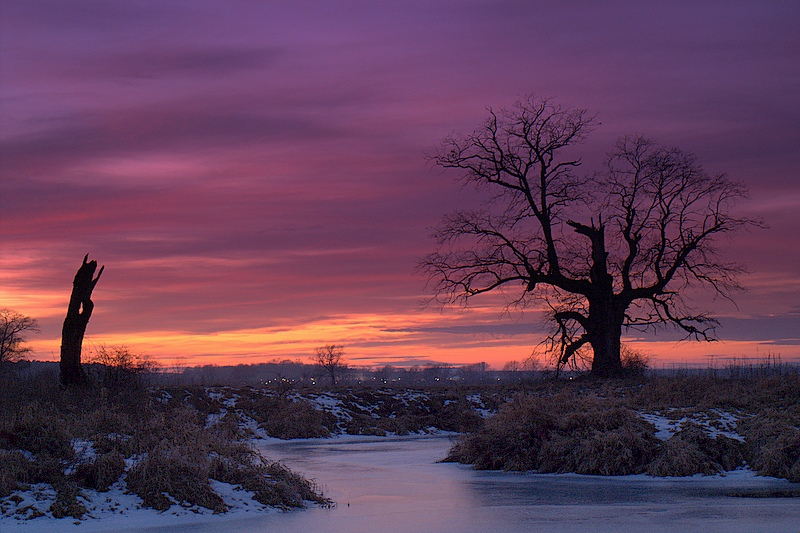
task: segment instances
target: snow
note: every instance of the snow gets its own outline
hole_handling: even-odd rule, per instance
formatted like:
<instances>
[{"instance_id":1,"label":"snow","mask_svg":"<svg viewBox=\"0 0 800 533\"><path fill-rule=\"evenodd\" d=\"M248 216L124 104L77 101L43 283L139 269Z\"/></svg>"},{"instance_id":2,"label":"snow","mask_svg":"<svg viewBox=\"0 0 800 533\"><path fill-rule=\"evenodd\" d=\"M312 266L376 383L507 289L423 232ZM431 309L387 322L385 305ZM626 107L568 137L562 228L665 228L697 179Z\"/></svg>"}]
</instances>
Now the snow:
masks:
<instances>
[{"instance_id":1,"label":"snow","mask_svg":"<svg viewBox=\"0 0 800 533\"><path fill-rule=\"evenodd\" d=\"M744 437L735 432L735 428L740 416L734 413L717 409L712 409L707 412L697 412L689 416L681 416L683 411L671 409L663 413L659 412L653 413L638 413L640 417L655 426L656 430L655 436L662 440L667 440L686 423L693 422L701 426L711 438L715 438L720 434L736 440L745 441Z\"/></svg>"},{"instance_id":2,"label":"snow","mask_svg":"<svg viewBox=\"0 0 800 533\"><path fill-rule=\"evenodd\" d=\"M232 409L236 407L236 404L240 397L238 394L232 394L231 397L226 399L222 401L223 406L224 406L229 409Z\"/></svg>"},{"instance_id":3,"label":"snow","mask_svg":"<svg viewBox=\"0 0 800 533\"><path fill-rule=\"evenodd\" d=\"M72 439L71 444L76 455L83 462L95 459L97 456L93 443L89 441L81 439Z\"/></svg>"},{"instance_id":4,"label":"snow","mask_svg":"<svg viewBox=\"0 0 800 533\"><path fill-rule=\"evenodd\" d=\"M466 400L470 403L472 408L477 414L483 418L487 418L495 414L495 412L491 410L487 409L480 395L481 394L473 394L466 396Z\"/></svg>"},{"instance_id":5,"label":"snow","mask_svg":"<svg viewBox=\"0 0 800 533\"><path fill-rule=\"evenodd\" d=\"M205 423L205 428L208 428L218 423L227 413L227 409L222 408L224 409L220 409L220 412L207 415Z\"/></svg>"},{"instance_id":6,"label":"snow","mask_svg":"<svg viewBox=\"0 0 800 533\"><path fill-rule=\"evenodd\" d=\"M141 498L125 492L124 482L115 483L109 491L101 493L93 490L83 490L84 498L79 498L89 512L82 521L71 518L57 519L46 517L28 519L34 511L45 513L54 499L57 493L47 484L35 485L31 491L18 493L22 500L6 509L0 516L0 531L41 532L55 532L68 531L84 533L104 531L149 531L155 529L170 531L180 530L199 524L213 525L218 527L256 515L263 519L279 511L266 507L253 499L251 494L232 485L211 480L211 485L232 509L226 514L215 514L201 507L183 507L175 504L167 511L161 512L141 507Z\"/></svg>"},{"instance_id":7,"label":"snow","mask_svg":"<svg viewBox=\"0 0 800 533\"><path fill-rule=\"evenodd\" d=\"M467 466L438 462L451 446L453 436L416 435L400 437L340 436L328 439L260 440L256 444L264 454L315 480L339 504L331 510L317 507L287 512L266 509L246 492L215 481L214 487L233 509L226 514L215 514L203 509L186 509L176 505L164 513L139 508L140 499L124 493L124 483L116 483L108 493L85 492L91 517L84 520L41 518L20 521L12 517L14 510L30 505L44 511L55 493L47 486L36 486L41 502L26 492L22 501L0 518L1 532L69 532L82 533L105 531L142 532L147 531L201 533L218 531L257 532L263 531L390 532L476 532L480 531L595 532L627 531L670 532L676 531L729 532L800 532L800 505L793 498L740 498L727 495L734 490L786 489L800 486L787 481L757 476L744 468L720 476L702 476L686 478L654 478L646 476L605 477L570 474L528 474L476 471Z\"/></svg>"},{"instance_id":8,"label":"snow","mask_svg":"<svg viewBox=\"0 0 800 533\"><path fill-rule=\"evenodd\" d=\"M255 420L239 412L242 428L250 430L255 446L270 459L281 461L293 470L315 480L338 505L334 509L315 508L286 512L266 508L241 488L213 481L212 486L231 508L226 514L214 514L205 508L173 506L165 513L143 508L137 495L126 494L123 480L104 493L84 489L80 500L89 511L84 520L50 518L47 511L57 495L46 483L15 494L0 507L0 531L48 532L149 531L199 533L223 530L240 531L429 531L495 531L500 523L504 532L522 531L700 531L704 533L748 531L800 531L800 506L797 498L746 498L730 496L733 492L796 489L800 487L785 480L756 476L751 470L741 469L718 476L696 476L684 478L618 477L491 472L479 472L463 465L438 463L446 455L457 434L438 431L432 427L416 435L383 437L339 435L331 438L281 440L267 436ZM702 413L672 409L659 412L639 412L641 417L655 426L657 438L667 440L687 422L698 423L713 438L720 434L743 441L734 429L742 413L711 409ZM303 397L319 409L330 411L340 420L350 418L349 410L336 394L311 394ZM221 390L209 390L209 395L225 407L219 413L208 415L206 425L216 424L239 398ZM96 454L91 442L76 439L71 442L78 456L90 461ZM426 394L413 391L396 391L388 396L404 402L425 400ZM479 394L470 394L465 399L483 418L491 415ZM378 407L355 404L356 408L369 413ZM128 467L140 458L125 459Z\"/></svg>"},{"instance_id":9,"label":"snow","mask_svg":"<svg viewBox=\"0 0 800 533\"><path fill-rule=\"evenodd\" d=\"M263 428L259 426L258 422L251 417L242 413L238 413L239 425L240 428L247 432L255 438L260 439L267 439L271 438Z\"/></svg>"}]
</instances>

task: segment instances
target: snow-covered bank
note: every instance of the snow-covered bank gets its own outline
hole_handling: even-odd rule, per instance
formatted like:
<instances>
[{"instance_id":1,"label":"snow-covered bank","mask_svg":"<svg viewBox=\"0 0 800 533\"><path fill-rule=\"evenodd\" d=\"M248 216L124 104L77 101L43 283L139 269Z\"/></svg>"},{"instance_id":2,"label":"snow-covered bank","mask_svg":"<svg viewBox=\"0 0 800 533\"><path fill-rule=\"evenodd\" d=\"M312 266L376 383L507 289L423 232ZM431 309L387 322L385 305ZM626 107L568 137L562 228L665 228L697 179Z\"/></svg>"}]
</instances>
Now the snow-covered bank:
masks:
<instances>
[{"instance_id":1,"label":"snow-covered bank","mask_svg":"<svg viewBox=\"0 0 800 533\"><path fill-rule=\"evenodd\" d=\"M27 466L13 486L6 481L0 508L0 530L47 531L174 531L254 531L273 526L279 530L328 529L328 520L343 520L340 530L480 531L493 529L470 509L474 508L515 530L563 523L585 531L596 517L625 529L645 529L631 517L657 522L663 516L673 521L716 518L749 524L736 510L779 518L800 499L774 497L800 495L800 484L767 476L795 479L797 408L791 401L793 388L781 394L759 383L724 383L710 400L705 384L678 381L666 384L544 383L535 391L511 391L502 389L412 390L386 389L289 390L210 388L150 390L156 409L135 426L124 417L113 418L100 432L74 418L72 430L52 433L62 457L52 483L37 473L37 450L40 428L62 428L61 417L27 417L47 424L6 423L0 453L9 467ZM288 467L319 483L311 483L340 505L335 509L313 508L287 514L264 506L278 504L219 460L220 452L250 449L242 458L283 459ZM547 458L545 466L468 461L481 468L531 470L541 474L473 470L470 466L437 463L452 454L451 445L477 434L502 451L522 442L511 458ZM120 451L118 470L104 485L80 472L93 463L98 476L109 446ZM179 443L204 443L198 464L183 460L184 448L171 443L167 454L163 449L168 437ZM324 434L327 438L277 439L274 435ZM552 475L543 472L573 472L622 476ZM389 525L371 521L378 515L398 518ZM468 437L447 428L478 427ZM152 495L168 499L165 506L147 502ZM460 510L447 519L439 519L443 508ZM81 513L61 512L64 499ZM174 476L152 476L179 465ZM180 488L195 485L204 492L188 493ZM149 471L136 466L153 456ZM275 472L265 471L255 477L271 480ZM137 483L156 488L149 491L136 490ZM1 470L14 483L14 470ZM91 419L108 420L102 411ZM523 441L525 436L538 437L538 442ZM209 492L217 501L199 498ZM686 477L698 472L715 475ZM749 465L764 477L743 468ZM219 447L226 437L232 445ZM154 431L164 436L153 440Z\"/></svg>"},{"instance_id":2,"label":"snow-covered bank","mask_svg":"<svg viewBox=\"0 0 800 533\"><path fill-rule=\"evenodd\" d=\"M131 494L127 494L121 484L115 484L109 491L101 493L91 490L83 490L85 498L81 498L88 511L83 520L69 518L59 519L49 517L43 514L55 496L55 491L45 485L23 493L23 499L14 507L9 507L5 516L0 517L0 531L45 532L79 531L88 533L118 531L154 531L164 528L183 528L201 524L215 524L219 527L231 521L239 521L253 515L263 517L279 511L267 507L254 500L249 492L237 490L229 484L212 482L215 490L231 508L226 514L213 514L210 510L195 506L187 508L175 505L167 511L161 512L141 506L141 498ZM29 507L28 517L38 510L42 515L25 520L15 512Z\"/></svg>"},{"instance_id":3,"label":"snow-covered bank","mask_svg":"<svg viewBox=\"0 0 800 533\"><path fill-rule=\"evenodd\" d=\"M782 490L799 487L785 480L758 476L747 470L737 470L722 476L695 476L687 478L655 478L642 475L617 477L587 476L572 474L524 474L474 470L467 466L437 462L448 452L453 435L382 436L340 436L328 439L262 440L256 444L262 453L315 480L338 505L330 509L316 507L286 512L262 509L259 503L248 500L242 492L217 489L226 498L242 498L227 514L213 514L207 511L174 508L164 513L137 508L133 497L112 491L103 496L123 502L117 509L97 509L76 527L73 520L42 518L26 521L0 519L0 530L18 532L95 532L99 531L208 533L223 530L248 533L265 531L386 532L459 532L520 531L599 532L636 531L661 532L797 532L800 521L800 506L795 498L742 498L730 494Z\"/></svg>"}]
</instances>

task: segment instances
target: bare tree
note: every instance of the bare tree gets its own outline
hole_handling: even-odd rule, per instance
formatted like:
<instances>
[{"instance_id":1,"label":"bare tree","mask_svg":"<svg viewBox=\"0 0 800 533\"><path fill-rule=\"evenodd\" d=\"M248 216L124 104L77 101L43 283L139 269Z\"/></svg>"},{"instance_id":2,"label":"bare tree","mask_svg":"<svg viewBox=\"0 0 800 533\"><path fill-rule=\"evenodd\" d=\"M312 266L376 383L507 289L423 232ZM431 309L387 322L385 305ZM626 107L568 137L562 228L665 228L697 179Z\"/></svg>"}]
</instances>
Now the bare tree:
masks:
<instances>
[{"instance_id":1,"label":"bare tree","mask_svg":"<svg viewBox=\"0 0 800 533\"><path fill-rule=\"evenodd\" d=\"M39 332L37 320L8 309L0 309L0 364L8 362L12 362L20 360L25 354L30 352L30 348L23 346L25 341L24 332L28 331L33 332Z\"/></svg>"},{"instance_id":2,"label":"bare tree","mask_svg":"<svg viewBox=\"0 0 800 533\"><path fill-rule=\"evenodd\" d=\"M326 345L321 347L316 348L313 357L314 362L319 366L330 376L332 385L337 385L337 374L347 367L343 360L344 354L343 346L337 345Z\"/></svg>"},{"instance_id":3,"label":"bare tree","mask_svg":"<svg viewBox=\"0 0 800 533\"><path fill-rule=\"evenodd\" d=\"M431 160L441 167L461 170L464 181L491 192L481 209L455 212L445 217L434 233L439 248L421 261L420 267L429 277L436 297L444 304L466 303L472 297L499 289L506 292L509 306L525 307L537 303L545 305L554 329L545 344L555 354L560 368L591 349L591 373L604 377L621 374L620 339L624 328L649 329L671 324L695 339L713 340L715 320L706 313L693 311L688 304L687 290L694 285L707 287L726 299L739 287L735 279L742 266L719 260L714 238L760 222L731 215L731 207L746 194L745 188L721 175L708 175L689 153L661 146L643 137L625 137L617 143L607 160L606 168L592 177L581 177L575 171L582 161L573 152L597 123L585 110L556 104L552 100L527 97L497 114L492 109L484 125L469 135L446 137Z\"/></svg>"},{"instance_id":4,"label":"bare tree","mask_svg":"<svg viewBox=\"0 0 800 533\"><path fill-rule=\"evenodd\" d=\"M81 350L86 328L94 308L91 298L92 293L105 267L101 267L95 278L94 274L97 268L96 260L88 261L88 254L87 254L75 276L67 313L63 325L60 364L60 381L64 386L86 384L86 376L81 365Z\"/></svg>"}]
</instances>

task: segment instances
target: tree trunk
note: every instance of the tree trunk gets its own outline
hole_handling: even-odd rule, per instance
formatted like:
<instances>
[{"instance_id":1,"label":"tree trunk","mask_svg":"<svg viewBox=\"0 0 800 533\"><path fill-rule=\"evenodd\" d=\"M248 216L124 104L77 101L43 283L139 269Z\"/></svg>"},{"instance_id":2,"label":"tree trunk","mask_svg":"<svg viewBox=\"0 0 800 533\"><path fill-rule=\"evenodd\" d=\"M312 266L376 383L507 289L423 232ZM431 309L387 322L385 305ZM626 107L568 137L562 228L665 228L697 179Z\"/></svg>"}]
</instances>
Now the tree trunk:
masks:
<instances>
[{"instance_id":1,"label":"tree trunk","mask_svg":"<svg viewBox=\"0 0 800 533\"><path fill-rule=\"evenodd\" d=\"M624 321L624 311L618 309L617 300L614 294L610 276L601 283L596 283L594 295L589 302L589 314L587 327L588 339L593 351L591 374L600 377L617 377L622 374L621 355L621 341L622 325Z\"/></svg>"},{"instance_id":2,"label":"tree trunk","mask_svg":"<svg viewBox=\"0 0 800 533\"><path fill-rule=\"evenodd\" d=\"M592 284L592 292L589 298L588 326L587 330L589 342L593 349L592 374L599 377L617 377L622 374L621 357L621 336L624 311L619 310L614 292L613 277L608 271L607 259L608 255L605 244L604 226L600 220L598 226L587 227L572 223L578 232L588 236L592 243L592 263L590 271L590 277Z\"/></svg>"},{"instance_id":3,"label":"tree trunk","mask_svg":"<svg viewBox=\"0 0 800 533\"><path fill-rule=\"evenodd\" d=\"M93 310L94 305L91 299L91 294L105 267L101 267L97 277L93 277L98 263L94 260L87 262L88 254L87 254L73 281L73 287L66 317L63 323L60 365L60 380L63 386L82 385L86 384L86 376L81 365L81 356L82 344L86 329Z\"/></svg>"},{"instance_id":4,"label":"tree trunk","mask_svg":"<svg viewBox=\"0 0 800 533\"><path fill-rule=\"evenodd\" d=\"M590 341L593 351L593 356L591 372L594 375L600 377L616 377L620 376L622 372L621 357L621 323L614 319L614 315L604 315L598 320L597 329L590 335Z\"/></svg>"}]
</instances>

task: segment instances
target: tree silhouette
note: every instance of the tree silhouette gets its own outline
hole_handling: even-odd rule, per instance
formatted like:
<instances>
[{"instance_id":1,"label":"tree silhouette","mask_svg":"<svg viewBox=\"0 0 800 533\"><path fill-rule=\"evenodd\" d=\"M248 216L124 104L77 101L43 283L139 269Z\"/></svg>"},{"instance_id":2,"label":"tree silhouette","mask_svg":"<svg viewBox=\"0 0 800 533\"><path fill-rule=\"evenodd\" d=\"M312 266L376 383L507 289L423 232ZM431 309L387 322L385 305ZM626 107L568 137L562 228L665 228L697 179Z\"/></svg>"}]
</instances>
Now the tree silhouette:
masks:
<instances>
[{"instance_id":1,"label":"tree silhouette","mask_svg":"<svg viewBox=\"0 0 800 533\"><path fill-rule=\"evenodd\" d=\"M92 293L105 267L101 267L95 278L94 274L97 268L97 262L93 260L87 262L88 258L87 254L73 281L73 287L66 316L62 328L62 339L60 359L60 381L64 386L77 385L82 385L86 383L86 377L81 364L81 356L82 344L88 322L94 309L94 305L91 299Z\"/></svg>"},{"instance_id":2,"label":"tree silhouette","mask_svg":"<svg viewBox=\"0 0 800 533\"><path fill-rule=\"evenodd\" d=\"M17 361L31 350L22 344L25 342L24 331L39 332L38 324L36 320L9 309L0 309L0 364L4 363Z\"/></svg>"},{"instance_id":3,"label":"tree silhouette","mask_svg":"<svg viewBox=\"0 0 800 533\"><path fill-rule=\"evenodd\" d=\"M327 345L316 348L313 357L314 362L318 365L330 376L332 385L337 385L337 373L347 367L343 361L344 353L343 346L337 345Z\"/></svg>"},{"instance_id":4,"label":"tree silhouette","mask_svg":"<svg viewBox=\"0 0 800 533\"><path fill-rule=\"evenodd\" d=\"M525 307L536 303L545 304L553 327L545 345L557 355L558 367L572 361L583 348L592 348L592 374L615 377L621 373L620 340L624 328L643 330L672 324L691 338L712 340L717 322L706 313L691 310L685 292L694 285L705 286L726 298L739 287L735 279L742 266L719 260L714 238L759 222L731 215L731 207L746 194L745 188L722 175L709 175L696 162L693 156L676 148L667 148L641 136L624 137L607 157L605 169L591 177L581 176L575 171L581 163L573 148L584 140L597 122L586 111L530 96L497 114L489 108L489 119L472 134L448 136L430 159L440 167L459 169L465 182L491 192L481 209L455 212L445 217L434 233L438 250L424 258L419 266L429 277L436 298L444 304L466 303L471 297L503 289L511 306Z\"/></svg>"}]
</instances>

